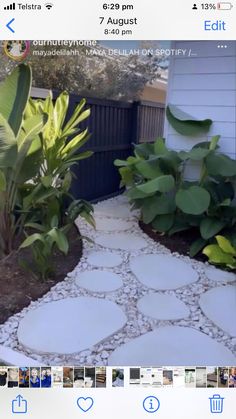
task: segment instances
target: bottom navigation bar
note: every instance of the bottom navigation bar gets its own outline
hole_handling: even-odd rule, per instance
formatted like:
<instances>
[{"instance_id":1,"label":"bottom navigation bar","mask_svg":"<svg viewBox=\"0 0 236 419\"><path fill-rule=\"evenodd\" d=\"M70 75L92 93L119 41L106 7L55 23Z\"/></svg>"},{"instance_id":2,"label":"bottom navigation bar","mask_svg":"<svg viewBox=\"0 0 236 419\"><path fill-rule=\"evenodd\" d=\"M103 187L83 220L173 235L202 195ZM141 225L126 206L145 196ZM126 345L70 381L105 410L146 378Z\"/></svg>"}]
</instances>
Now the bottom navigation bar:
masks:
<instances>
[{"instance_id":1,"label":"bottom navigation bar","mask_svg":"<svg viewBox=\"0 0 236 419\"><path fill-rule=\"evenodd\" d=\"M158 418L167 419L173 418L178 419L199 419L200 417L206 419L210 418L216 413L227 419L234 417L235 397L235 393L227 389L222 389L216 392L212 389L201 389L198 391L191 389L169 389L165 391L162 389L149 391L144 389L134 389L121 389L117 391L110 389L98 391L94 389L74 389L71 391L66 391L62 389L52 389L51 393L42 389L37 392L29 389L23 389L17 392L16 390L9 391L3 390L0 394L1 415L6 419L14 417L18 414L23 414L34 419L41 419L43 415L46 419L53 418L61 419L67 417L75 418L80 415L87 417L96 417L96 419L102 419L106 418L119 419L123 416L131 415L137 419L147 418L151 413L156 413Z\"/></svg>"}]
</instances>

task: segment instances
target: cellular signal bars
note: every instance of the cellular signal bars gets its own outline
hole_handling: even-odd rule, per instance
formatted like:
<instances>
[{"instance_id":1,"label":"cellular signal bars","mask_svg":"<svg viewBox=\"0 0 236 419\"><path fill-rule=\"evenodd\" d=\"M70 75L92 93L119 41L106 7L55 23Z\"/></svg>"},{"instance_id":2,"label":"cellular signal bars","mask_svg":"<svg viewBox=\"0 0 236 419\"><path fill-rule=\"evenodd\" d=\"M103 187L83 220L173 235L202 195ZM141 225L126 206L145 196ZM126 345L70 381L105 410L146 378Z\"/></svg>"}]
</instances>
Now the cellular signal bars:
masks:
<instances>
[{"instance_id":1,"label":"cellular signal bars","mask_svg":"<svg viewBox=\"0 0 236 419\"><path fill-rule=\"evenodd\" d=\"M4 7L4 10L15 10L15 3L13 3Z\"/></svg>"}]
</instances>

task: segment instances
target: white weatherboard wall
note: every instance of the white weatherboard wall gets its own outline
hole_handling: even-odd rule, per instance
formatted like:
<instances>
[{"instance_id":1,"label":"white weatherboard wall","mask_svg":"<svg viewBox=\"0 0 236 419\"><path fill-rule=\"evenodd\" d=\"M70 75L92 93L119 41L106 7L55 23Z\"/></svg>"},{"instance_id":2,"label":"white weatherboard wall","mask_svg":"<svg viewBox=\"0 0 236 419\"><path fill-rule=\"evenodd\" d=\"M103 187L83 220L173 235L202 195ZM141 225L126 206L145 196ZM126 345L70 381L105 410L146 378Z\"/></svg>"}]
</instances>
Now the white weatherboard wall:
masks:
<instances>
[{"instance_id":1,"label":"white weatherboard wall","mask_svg":"<svg viewBox=\"0 0 236 419\"><path fill-rule=\"evenodd\" d=\"M221 135L220 144L220 150L231 157L236 159L236 41L224 42L216 41L177 41L172 44L172 48L191 49L194 56L190 57L172 57L170 63L169 82L168 86L167 103L173 104L194 117L198 119L204 119L209 118L213 120L212 128L206 136L192 138L181 136L166 121L165 128L165 136L168 147L177 150L188 150L198 142L209 140L212 135ZM191 170L186 174L188 178L195 178L197 171L197 167L191 166ZM222 44L227 44L227 48L217 48Z\"/></svg>"}]
</instances>

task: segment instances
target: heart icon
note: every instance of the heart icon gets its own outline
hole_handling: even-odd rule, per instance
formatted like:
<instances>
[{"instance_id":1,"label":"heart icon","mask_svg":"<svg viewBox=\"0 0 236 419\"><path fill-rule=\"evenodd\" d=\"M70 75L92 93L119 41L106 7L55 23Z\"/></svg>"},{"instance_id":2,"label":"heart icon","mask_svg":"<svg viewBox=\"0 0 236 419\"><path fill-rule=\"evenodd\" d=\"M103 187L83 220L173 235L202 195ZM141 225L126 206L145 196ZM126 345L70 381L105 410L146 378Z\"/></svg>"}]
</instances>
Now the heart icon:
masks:
<instances>
[{"instance_id":1,"label":"heart icon","mask_svg":"<svg viewBox=\"0 0 236 419\"><path fill-rule=\"evenodd\" d=\"M80 409L84 412L88 412L92 407L94 403L93 399L90 397L85 397L87 398L81 397L80 396L77 400L77 404Z\"/></svg>"}]
</instances>

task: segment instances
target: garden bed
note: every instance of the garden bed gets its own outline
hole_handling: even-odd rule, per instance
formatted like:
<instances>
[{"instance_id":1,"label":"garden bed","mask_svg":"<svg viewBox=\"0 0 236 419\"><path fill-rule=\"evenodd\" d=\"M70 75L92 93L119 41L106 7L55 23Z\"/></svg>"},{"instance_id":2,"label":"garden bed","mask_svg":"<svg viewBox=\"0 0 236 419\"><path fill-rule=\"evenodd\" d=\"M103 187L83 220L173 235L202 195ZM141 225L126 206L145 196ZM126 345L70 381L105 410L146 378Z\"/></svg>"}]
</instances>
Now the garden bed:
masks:
<instances>
[{"instance_id":1,"label":"garden bed","mask_svg":"<svg viewBox=\"0 0 236 419\"><path fill-rule=\"evenodd\" d=\"M55 274L50 278L44 281L39 280L29 271L25 270L19 266L18 259L25 259L28 263L32 263L31 252L27 249L22 249L19 253L15 252L0 262L0 287L1 291L0 308L0 324L4 323L8 318L28 306L31 302L36 300L48 292L52 286L59 282L63 281L68 272L72 271L79 261L82 254L82 240L78 238L78 231L75 227L70 233L69 238L69 242L74 244L70 248L68 255L65 256L57 251L53 257L53 261L55 268Z\"/></svg>"},{"instance_id":2,"label":"garden bed","mask_svg":"<svg viewBox=\"0 0 236 419\"><path fill-rule=\"evenodd\" d=\"M142 221L139 221L139 225L142 230L151 238L156 242L166 247L173 252L177 252L182 255L189 256L189 250L191 245L195 240L199 238L199 234L198 231L193 229L174 234L174 235L170 236L167 234L159 233L152 228L151 224L148 225L143 223ZM205 262L207 261L207 257L200 252L192 259L194 259Z\"/></svg>"},{"instance_id":3,"label":"garden bed","mask_svg":"<svg viewBox=\"0 0 236 419\"><path fill-rule=\"evenodd\" d=\"M78 219L81 234L91 239L83 242L83 256L75 269L41 298L31 304L24 310L10 317L0 328L0 338L8 352L1 358L6 360L10 349L36 361L41 365L135 365L149 362L162 363L168 347L169 360L176 359L175 363L182 363L181 346L185 345L184 357L188 356L188 364L207 364L212 361L216 366L220 360L226 364L235 365L235 327L231 314L235 306L234 292L236 283L234 274L222 271L201 262L173 253L147 236L139 227L137 221L137 213L132 212L126 198L121 196L94 205L94 214L97 228L88 225L85 220ZM163 351L156 351L156 347L163 348ZM181 342L176 350L175 342ZM108 320L104 324L104 315ZM41 339L42 333L45 339Z\"/></svg>"},{"instance_id":4,"label":"garden bed","mask_svg":"<svg viewBox=\"0 0 236 419\"><path fill-rule=\"evenodd\" d=\"M189 256L190 247L193 242L199 238L199 233L197 229L193 229L174 234L174 235L170 236L167 234L160 233L156 231L152 228L151 224L146 224L139 220L139 225L143 232L146 234L156 242L159 243L169 249L172 253L176 251L179 255ZM200 252L196 255L190 258L203 262L208 262L208 258L202 253ZM228 269L221 266L220 267L222 270L229 271L236 274L236 269Z\"/></svg>"}]
</instances>

